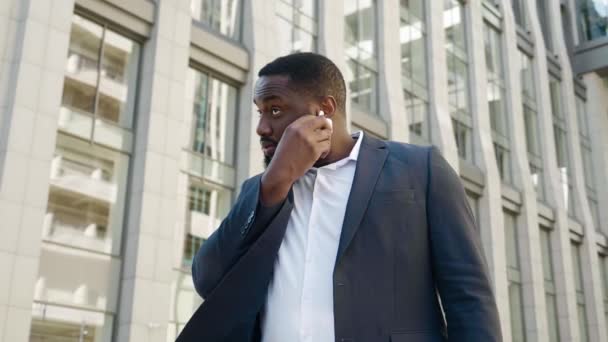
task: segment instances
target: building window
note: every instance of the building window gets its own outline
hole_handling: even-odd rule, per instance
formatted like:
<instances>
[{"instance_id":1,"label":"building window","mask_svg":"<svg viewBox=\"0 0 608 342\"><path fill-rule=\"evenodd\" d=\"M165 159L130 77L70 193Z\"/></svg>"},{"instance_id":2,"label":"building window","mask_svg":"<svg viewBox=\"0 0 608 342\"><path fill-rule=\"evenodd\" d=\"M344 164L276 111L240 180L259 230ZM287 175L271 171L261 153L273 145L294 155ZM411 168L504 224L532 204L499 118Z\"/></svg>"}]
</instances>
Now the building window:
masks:
<instances>
[{"instance_id":1,"label":"building window","mask_svg":"<svg viewBox=\"0 0 608 342\"><path fill-rule=\"evenodd\" d=\"M295 52L311 52L317 50L317 34L318 30L317 15L317 0L277 0L277 19L279 40L281 49L280 54L285 55Z\"/></svg>"},{"instance_id":2,"label":"building window","mask_svg":"<svg viewBox=\"0 0 608 342\"><path fill-rule=\"evenodd\" d=\"M58 122L58 130L55 151L51 166L47 209L42 230L42 244L38 277L35 285L31 329L31 337L37 340L80 340L111 341L112 322L117 311L118 281L121 264L120 251L130 155L129 142L133 140L133 120L140 45L102 25L78 15L73 15L64 79L64 85Z\"/></svg>"},{"instance_id":3,"label":"building window","mask_svg":"<svg viewBox=\"0 0 608 342\"><path fill-rule=\"evenodd\" d=\"M581 259L581 245L578 243L573 241L571 245L572 247L571 254L572 258L573 272L575 279L576 298L578 317L580 341L585 342L589 340L588 336L586 311L584 290L583 273Z\"/></svg>"},{"instance_id":4,"label":"building window","mask_svg":"<svg viewBox=\"0 0 608 342\"><path fill-rule=\"evenodd\" d=\"M479 230L478 226L479 212L479 204L478 206L479 199L479 195L475 193L468 191L466 191L466 197L468 205L472 212L474 218L476 222L476 226Z\"/></svg>"},{"instance_id":5,"label":"building window","mask_svg":"<svg viewBox=\"0 0 608 342\"><path fill-rule=\"evenodd\" d=\"M515 18L516 23L523 28L527 28L528 26L527 19L527 15L525 7L525 2L523 2L527 0L512 0L511 3L512 3L513 11Z\"/></svg>"},{"instance_id":6,"label":"building window","mask_svg":"<svg viewBox=\"0 0 608 342\"><path fill-rule=\"evenodd\" d=\"M523 305L522 284L522 279L519 255L517 223L517 219L515 215L507 211L503 211L504 215L505 231L505 237L507 252L507 274L509 285L509 299L511 319L512 342L521 342L525 341L525 325Z\"/></svg>"},{"instance_id":7,"label":"building window","mask_svg":"<svg viewBox=\"0 0 608 342\"><path fill-rule=\"evenodd\" d=\"M602 284L603 293L604 313L605 322L607 329L608 334L608 256L603 254L599 254L599 260L600 272Z\"/></svg>"},{"instance_id":8,"label":"building window","mask_svg":"<svg viewBox=\"0 0 608 342\"><path fill-rule=\"evenodd\" d=\"M487 76L487 95L494 148L499 174L503 182L511 183L511 163L508 125L509 125L505 100L506 96L506 91L503 58L503 51L501 39L501 33L493 26L486 22L484 26L484 37L485 53Z\"/></svg>"},{"instance_id":9,"label":"building window","mask_svg":"<svg viewBox=\"0 0 608 342\"><path fill-rule=\"evenodd\" d=\"M344 0L345 26L345 40L347 68L346 73L346 78L350 91L351 101L356 107L365 112L374 115L379 115L378 104L378 67L376 47L376 0Z\"/></svg>"},{"instance_id":10,"label":"building window","mask_svg":"<svg viewBox=\"0 0 608 342\"><path fill-rule=\"evenodd\" d=\"M190 210L209 215L210 213L211 195L211 191L195 186L191 185L189 191L190 201Z\"/></svg>"},{"instance_id":11,"label":"building window","mask_svg":"<svg viewBox=\"0 0 608 342\"><path fill-rule=\"evenodd\" d=\"M468 56L468 52L466 40L465 13L464 4L458 0L444 0L444 25L446 32L446 48L448 71L448 83L449 109L454 123L454 131L459 155L462 159L473 162L472 133L473 125L470 107L470 90Z\"/></svg>"},{"instance_id":12,"label":"building window","mask_svg":"<svg viewBox=\"0 0 608 342\"><path fill-rule=\"evenodd\" d=\"M578 116L579 134L580 140L586 191L592 217L594 226L596 230L600 231L600 226L598 196L596 189L596 184L593 167L592 148L590 134L588 117L586 109L586 104L585 100L576 95L577 118Z\"/></svg>"},{"instance_id":13,"label":"building window","mask_svg":"<svg viewBox=\"0 0 608 342\"><path fill-rule=\"evenodd\" d=\"M521 70L520 70L522 94L524 120L526 143L528 157L532 180L539 200L545 200L543 170L543 163L540 145L540 133L538 123L538 107L536 97L536 86L533 69L533 62L532 58L524 53L520 50L519 52L521 64Z\"/></svg>"},{"instance_id":14,"label":"building window","mask_svg":"<svg viewBox=\"0 0 608 342\"><path fill-rule=\"evenodd\" d=\"M236 88L205 73L194 69L189 69L187 79L188 102L192 103L192 150L204 156L209 159L230 165L234 164L234 151L237 97L237 92Z\"/></svg>"},{"instance_id":15,"label":"building window","mask_svg":"<svg viewBox=\"0 0 608 342\"><path fill-rule=\"evenodd\" d=\"M232 39L236 40L240 40L240 14L242 5L240 0L191 0L191 12L194 19L202 23L215 31Z\"/></svg>"},{"instance_id":16,"label":"building window","mask_svg":"<svg viewBox=\"0 0 608 342\"><path fill-rule=\"evenodd\" d=\"M206 240L205 238L201 238L187 233L184 242L183 263L183 267L191 267L194 258L196 254L202 245Z\"/></svg>"},{"instance_id":17,"label":"building window","mask_svg":"<svg viewBox=\"0 0 608 342\"><path fill-rule=\"evenodd\" d=\"M579 22L581 41L588 41L608 37L608 1L604 0L577 0L577 15L579 19Z\"/></svg>"},{"instance_id":18,"label":"building window","mask_svg":"<svg viewBox=\"0 0 608 342\"><path fill-rule=\"evenodd\" d=\"M551 15L548 0L536 0L537 11L538 17L543 35L545 45L546 49L550 51L554 51L552 36L551 23Z\"/></svg>"},{"instance_id":19,"label":"building window","mask_svg":"<svg viewBox=\"0 0 608 342\"><path fill-rule=\"evenodd\" d=\"M427 65L426 31L425 10L425 1L421 0L408 1L406 0L401 0L400 13L400 32L402 80L403 89L406 111L410 118L409 128L415 143L426 144L430 143L430 124L429 119Z\"/></svg>"},{"instance_id":20,"label":"building window","mask_svg":"<svg viewBox=\"0 0 608 342\"><path fill-rule=\"evenodd\" d=\"M556 298L556 292L554 276L552 251L551 234L550 230L541 227L541 247L544 281L545 295L549 335L549 341L554 342L560 341L558 322L558 316Z\"/></svg>"},{"instance_id":21,"label":"building window","mask_svg":"<svg viewBox=\"0 0 608 342\"><path fill-rule=\"evenodd\" d=\"M564 203L569 215L574 218L576 217L575 208L575 196L572 179L572 171L570 165L570 158L569 154L566 119L562 102L561 82L551 77L550 86L551 103L554 132L554 140L557 159Z\"/></svg>"}]
</instances>

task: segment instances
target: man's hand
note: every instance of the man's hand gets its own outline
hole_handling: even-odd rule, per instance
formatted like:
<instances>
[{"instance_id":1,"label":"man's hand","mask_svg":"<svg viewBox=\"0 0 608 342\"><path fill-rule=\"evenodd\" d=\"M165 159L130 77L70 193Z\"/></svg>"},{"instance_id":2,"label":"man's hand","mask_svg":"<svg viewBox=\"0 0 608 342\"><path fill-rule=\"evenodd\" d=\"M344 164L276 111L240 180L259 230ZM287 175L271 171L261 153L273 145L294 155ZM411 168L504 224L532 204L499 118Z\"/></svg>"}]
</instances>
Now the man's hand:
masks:
<instances>
[{"instance_id":1,"label":"man's hand","mask_svg":"<svg viewBox=\"0 0 608 342\"><path fill-rule=\"evenodd\" d=\"M331 143L332 125L328 118L321 116L306 115L297 119L286 128L273 156L272 160L261 179L261 200L264 205L271 206L279 203L285 199L293 183L302 176L314 165L317 160L324 158L329 154Z\"/></svg>"}]
</instances>

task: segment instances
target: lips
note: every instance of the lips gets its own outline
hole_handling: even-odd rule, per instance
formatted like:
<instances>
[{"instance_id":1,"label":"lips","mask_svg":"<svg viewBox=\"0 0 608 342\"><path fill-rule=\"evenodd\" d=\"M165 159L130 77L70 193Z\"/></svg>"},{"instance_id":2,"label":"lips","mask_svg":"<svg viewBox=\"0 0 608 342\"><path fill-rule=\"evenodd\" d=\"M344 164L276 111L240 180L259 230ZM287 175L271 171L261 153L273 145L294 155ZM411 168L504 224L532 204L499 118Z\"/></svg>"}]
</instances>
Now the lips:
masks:
<instances>
[{"instance_id":1,"label":"lips","mask_svg":"<svg viewBox=\"0 0 608 342\"><path fill-rule=\"evenodd\" d=\"M268 156L273 155L276 149L276 145L268 144L267 145L263 145L262 148L264 155Z\"/></svg>"}]
</instances>

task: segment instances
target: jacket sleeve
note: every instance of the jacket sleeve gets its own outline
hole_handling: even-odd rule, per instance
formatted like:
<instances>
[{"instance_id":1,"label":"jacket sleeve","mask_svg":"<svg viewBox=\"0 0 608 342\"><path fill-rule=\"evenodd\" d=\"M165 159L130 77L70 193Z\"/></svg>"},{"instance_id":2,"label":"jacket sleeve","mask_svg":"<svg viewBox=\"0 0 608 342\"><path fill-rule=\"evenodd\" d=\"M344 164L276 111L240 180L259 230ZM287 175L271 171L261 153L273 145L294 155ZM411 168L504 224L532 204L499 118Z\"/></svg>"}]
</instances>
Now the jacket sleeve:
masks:
<instances>
[{"instance_id":1,"label":"jacket sleeve","mask_svg":"<svg viewBox=\"0 0 608 342\"><path fill-rule=\"evenodd\" d=\"M427 217L431 244L432 262L436 284L445 314L449 341L502 341L498 312L479 237L475 229L474 217L466 199L464 190L459 177L435 147L429 149L427 195Z\"/></svg>"},{"instance_id":2,"label":"jacket sleeve","mask_svg":"<svg viewBox=\"0 0 608 342\"><path fill-rule=\"evenodd\" d=\"M206 298L231 268L256 240L273 219L285 203L285 201L269 208L262 205L259 199L261 177L257 176L244 182L237 200L227 216L213 234L202 245L195 256L192 265L192 275L195 289L201 297Z\"/></svg>"}]
</instances>

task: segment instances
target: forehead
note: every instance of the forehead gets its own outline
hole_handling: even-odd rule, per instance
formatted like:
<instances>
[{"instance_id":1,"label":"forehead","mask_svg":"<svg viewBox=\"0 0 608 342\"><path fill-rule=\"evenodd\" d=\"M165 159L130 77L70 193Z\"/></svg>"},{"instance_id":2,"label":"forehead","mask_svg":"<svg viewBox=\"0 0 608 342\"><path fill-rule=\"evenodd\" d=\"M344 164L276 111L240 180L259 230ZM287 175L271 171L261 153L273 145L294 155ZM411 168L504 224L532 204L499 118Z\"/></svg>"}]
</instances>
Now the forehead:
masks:
<instances>
[{"instance_id":1,"label":"forehead","mask_svg":"<svg viewBox=\"0 0 608 342\"><path fill-rule=\"evenodd\" d=\"M295 94L294 90L290 86L289 81L289 77L285 75L273 75L271 76L262 76L257 80L254 91L254 103L258 104L262 104L263 102L275 99L281 99L285 100Z\"/></svg>"}]
</instances>

